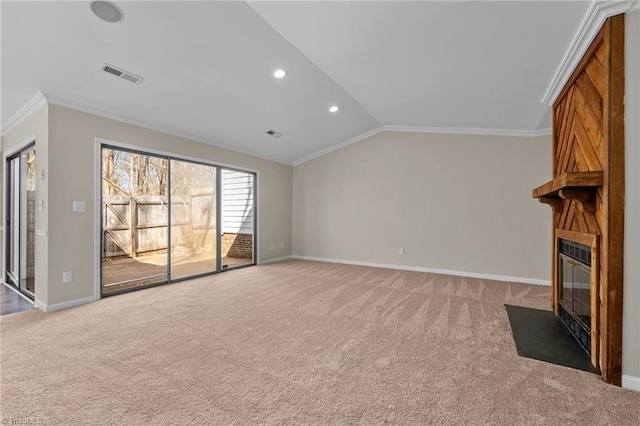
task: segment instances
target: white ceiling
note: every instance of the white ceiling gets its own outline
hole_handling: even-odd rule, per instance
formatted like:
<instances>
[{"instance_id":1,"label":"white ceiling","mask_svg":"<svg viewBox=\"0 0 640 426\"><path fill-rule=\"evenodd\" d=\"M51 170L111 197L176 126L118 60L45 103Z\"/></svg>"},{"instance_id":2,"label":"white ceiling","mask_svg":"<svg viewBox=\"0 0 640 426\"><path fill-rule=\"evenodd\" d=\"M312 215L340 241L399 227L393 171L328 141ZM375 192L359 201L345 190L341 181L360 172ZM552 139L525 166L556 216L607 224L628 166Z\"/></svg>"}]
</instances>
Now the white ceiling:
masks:
<instances>
[{"instance_id":1,"label":"white ceiling","mask_svg":"<svg viewBox=\"0 0 640 426\"><path fill-rule=\"evenodd\" d=\"M468 2L450 1L446 2L403 2L283 3L259 2L250 4L265 20L351 95L383 125L449 128L496 129L532 131L537 129L547 109L540 101L559 63L587 10L589 2ZM550 121L542 126L550 128Z\"/></svg>"},{"instance_id":2,"label":"white ceiling","mask_svg":"<svg viewBox=\"0 0 640 426\"><path fill-rule=\"evenodd\" d=\"M126 14L123 23L111 24L99 20L91 12L88 2L1 2L1 27L1 109L3 125L40 91L66 103L145 125L284 162L290 163L382 126L405 128L505 132L528 134L550 127L548 108L539 102L588 9L589 1L547 2L251 2L116 2ZM141 85L135 85L100 71L105 61L145 78ZM282 66L290 73L283 81L272 78L272 71ZM271 128L284 134L278 140L264 134ZM332 103L341 106L337 115L326 111Z\"/></svg>"}]
</instances>

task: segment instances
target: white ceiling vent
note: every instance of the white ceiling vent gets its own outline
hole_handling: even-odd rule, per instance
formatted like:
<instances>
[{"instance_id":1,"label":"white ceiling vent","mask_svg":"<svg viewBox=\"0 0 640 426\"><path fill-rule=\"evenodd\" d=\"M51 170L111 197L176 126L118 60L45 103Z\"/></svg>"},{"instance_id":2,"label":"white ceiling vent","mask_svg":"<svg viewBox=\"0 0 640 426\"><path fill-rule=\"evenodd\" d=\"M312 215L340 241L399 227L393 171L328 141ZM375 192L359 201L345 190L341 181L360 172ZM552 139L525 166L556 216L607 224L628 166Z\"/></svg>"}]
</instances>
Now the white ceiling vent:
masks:
<instances>
[{"instance_id":1,"label":"white ceiling vent","mask_svg":"<svg viewBox=\"0 0 640 426\"><path fill-rule=\"evenodd\" d=\"M103 71L124 79L128 81L132 82L136 84L140 84L142 82L143 78L131 73L121 69L109 64L104 63L106 64L102 67Z\"/></svg>"}]
</instances>

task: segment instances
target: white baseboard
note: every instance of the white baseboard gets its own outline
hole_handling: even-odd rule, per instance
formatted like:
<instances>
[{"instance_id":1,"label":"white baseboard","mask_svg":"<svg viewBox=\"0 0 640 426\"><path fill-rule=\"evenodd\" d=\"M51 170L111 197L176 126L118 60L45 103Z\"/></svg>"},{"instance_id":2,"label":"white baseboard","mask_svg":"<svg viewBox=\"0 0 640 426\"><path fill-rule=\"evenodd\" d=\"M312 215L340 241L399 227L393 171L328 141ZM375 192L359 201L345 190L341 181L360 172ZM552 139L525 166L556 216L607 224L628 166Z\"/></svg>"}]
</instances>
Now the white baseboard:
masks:
<instances>
[{"instance_id":1,"label":"white baseboard","mask_svg":"<svg viewBox=\"0 0 640 426\"><path fill-rule=\"evenodd\" d=\"M48 305L38 300L35 301L36 307L40 309L44 312L51 312L59 310L73 307L89 303L95 302L96 298L92 296L87 298L77 299L60 303Z\"/></svg>"},{"instance_id":2,"label":"white baseboard","mask_svg":"<svg viewBox=\"0 0 640 426\"><path fill-rule=\"evenodd\" d=\"M640 392L640 377L636 377L628 375L623 375L622 378L622 386L623 388Z\"/></svg>"},{"instance_id":3,"label":"white baseboard","mask_svg":"<svg viewBox=\"0 0 640 426\"><path fill-rule=\"evenodd\" d=\"M290 255L286 256L277 258L263 260L259 262L259 265L265 265L279 262L292 259L293 257Z\"/></svg>"},{"instance_id":4,"label":"white baseboard","mask_svg":"<svg viewBox=\"0 0 640 426\"><path fill-rule=\"evenodd\" d=\"M292 258L295 259L344 264L388 269L392 269L440 274L492 280L500 281L521 283L539 285L550 286L550 281L529 278L509 276L485 274L468 272L421 267L408 266L404 265L386 264L367 262L325 258L305 256L293 255Z\"/></svg>"}]
</instances>

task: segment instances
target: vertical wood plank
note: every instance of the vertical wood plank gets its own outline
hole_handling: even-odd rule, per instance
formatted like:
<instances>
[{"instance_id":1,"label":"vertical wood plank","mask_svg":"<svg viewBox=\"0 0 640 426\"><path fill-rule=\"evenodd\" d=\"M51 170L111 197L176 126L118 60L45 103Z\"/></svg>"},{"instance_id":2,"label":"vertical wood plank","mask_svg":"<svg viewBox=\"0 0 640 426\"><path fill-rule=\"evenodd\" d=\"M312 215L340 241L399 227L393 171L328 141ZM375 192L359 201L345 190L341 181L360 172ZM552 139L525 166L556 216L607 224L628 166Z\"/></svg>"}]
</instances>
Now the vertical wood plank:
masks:
<instances>
[{"instance_id":1,"label":"vertical wood plank","mask_svg":"<svg viewBox=\"0 0 640 426\"><path fill-rule=\"evenodd\" d=\"M137 226L137 213L138 207L135 198L132 196L130 199L130 220L131 242L131 258L136 258L138 253L137 235L138 231Z\"/></svg>"},{"instance_id":2,"label":"vertical wood plank","mask_svg":"<svg viewBox=\"0 0 640 426\"><path fill-rule=\"evenodd\" d=\"M560 316L560 304L559 306L561 284L559 280L559 269L558 260L559 250L557 237L556 232L557 232L555 226L552 231L552 257L553 255L552 264L552 308L555 315Z\"/></svg>"},{"instance_id":3,"label":"vertical wood plank","mask_svg":"<svg viewBox=\"0 0 640 426\"><path fill-rule=\"evenodd\" d=\"M603 313L606 323L605 353L603 371L603 380L621 386L622 376L622 317L623 283L624 225L624 81L624 14L609 18L609 46L607 58L609 67L608 89L605 94L604 115L607 119L605 124L607 145L608 149L606 150L608 167L604 175L604 184L606 211L607 240L606 244L607 256L602 258L607 261L606 273L607 283L603 305L607 311Z\"/></svg>"},{"instance_id":4,"label":"vertical wood plank","mask_svg":"<svg viewBox=\"0 0 640 426\"><path fill-rule=\"evenodd\" d=\"M591 325L591 361L593 365L599 365L600 355L599 326L599 320L598 322L600 308L599 297L599 276L600 272L599 267L599 259L598 240L596 236L591 246L592 260L591 285Z\"/></svg>"},{"instance_id":5,"label":"vertical wood plank","mask_svg":"<svg viewBox=\"0 0 640 426\"><path fill-rule=\"evenodd\" d=\"M610 372L608 369L609 355L608 350L609 341L608 322L607 318L608 312L608 298L607 291L609 284L608 280L609 276L607 270L609 266L608 258L609 254L608 221L609 198L609 172L608 174L610 150L609 143L609 105L608 107L609 98L608 93L610 89L610 52L609 48L611 20L609 18L605 23L601 31L603 34L603 45L602 54L600 59L607 72L607 77L605 80L605 87L603 108L608 108L602 115L607 118L603 122L603 134L606 146L604 162L607 166L603 174L603 179L602 196L603 204L601 209L602 213L602 221L601 226L602 234L601 257L600 265L601 269L600 306L600 316L601 350L600 357L602 377L607 382L610 377Z\"/></svg>"}]
</instances>

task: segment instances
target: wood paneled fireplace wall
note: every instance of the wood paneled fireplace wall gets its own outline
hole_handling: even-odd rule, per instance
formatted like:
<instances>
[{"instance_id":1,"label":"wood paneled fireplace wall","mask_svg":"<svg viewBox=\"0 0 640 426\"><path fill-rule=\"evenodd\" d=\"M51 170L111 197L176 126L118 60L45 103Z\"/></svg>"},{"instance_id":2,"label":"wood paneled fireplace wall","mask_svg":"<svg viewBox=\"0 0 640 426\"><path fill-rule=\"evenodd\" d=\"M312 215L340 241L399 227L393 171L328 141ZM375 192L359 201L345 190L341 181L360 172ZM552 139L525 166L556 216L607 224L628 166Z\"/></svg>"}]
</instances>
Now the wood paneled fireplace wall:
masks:
<instances>
[{"instance_id":1,"label":"wood paneled fireplace wall","mask_svg":"<svg viewBox=\"0 0 640 426\"><path fill-rule=\"evenodd\" d=\"M624 14L608 18L553 105L553 180L533 190L533 196L553 208L553 239L552 306L556 315L566 315L567 301L563 299L563 282L567 293L567 277L562 278L563 258L573 262L561 249L575 247L589 248L590 278L583 274L580 290L590 290L589 297L582 294L580 304L586 299L590 299L590 316L583 312L576 316L577 322L583 324L582 331L587 330L582 342L588 342L592 364L601 370L603 379L609 383L621 385L622 341L624 171Z\"/></svg>"}]
</instances>

